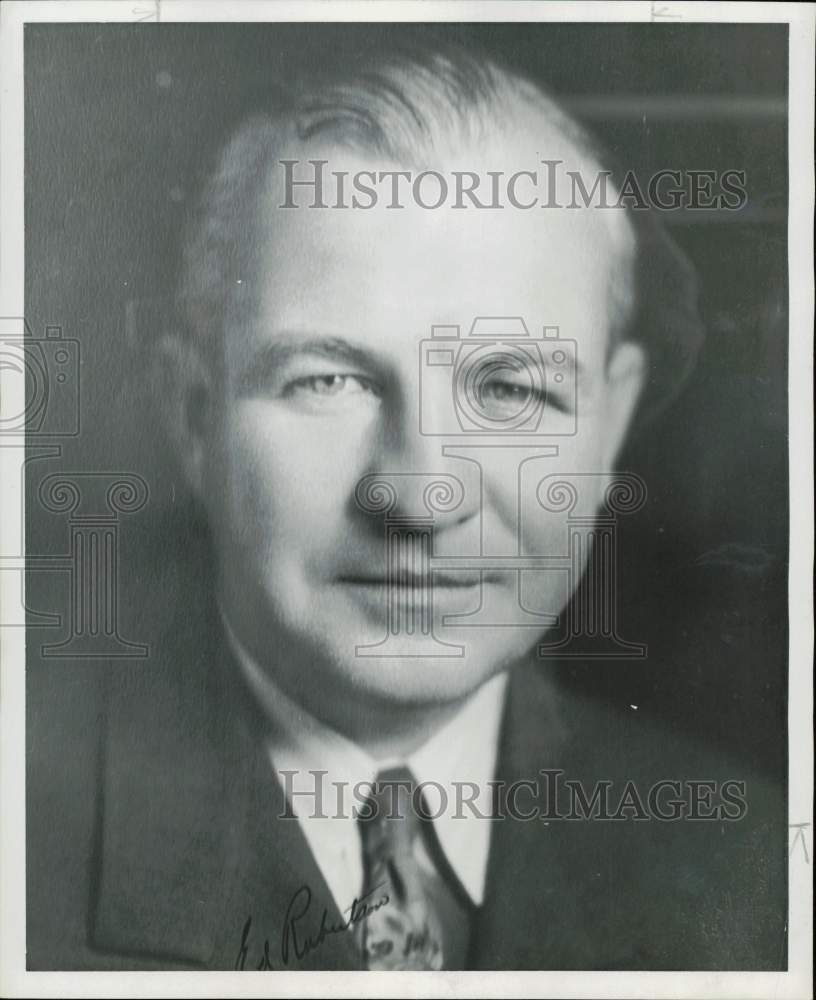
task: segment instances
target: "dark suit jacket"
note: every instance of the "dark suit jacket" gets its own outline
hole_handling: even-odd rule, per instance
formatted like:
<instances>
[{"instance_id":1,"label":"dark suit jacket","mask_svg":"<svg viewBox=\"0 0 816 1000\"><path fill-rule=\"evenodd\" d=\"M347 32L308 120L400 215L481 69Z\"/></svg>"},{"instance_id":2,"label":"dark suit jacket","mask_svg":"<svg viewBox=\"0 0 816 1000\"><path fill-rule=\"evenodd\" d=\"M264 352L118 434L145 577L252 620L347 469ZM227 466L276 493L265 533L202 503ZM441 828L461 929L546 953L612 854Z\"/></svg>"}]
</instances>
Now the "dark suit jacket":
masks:
<instances>
[{"instance_id":1,"label":"dark suit jacket","mask_svg":"<svg viewBox=\"0 0 816 1000\"><path fill-rule=\"evenodd\" d=\"M165 622L148 660L84 664L30 659L28 673L27 848L27 944L29 969L224 969L257 967L266 953L273 968L358 969L352 935L335 932L298 960L291 937L287 963L281 953L288 905L301 886L309 886L312 902L297 926L300 939L318 938L325 907L329 926L342 921L295 820L278 819L284 805L209 597L169 604L161 586L147 615ZM635 781L642 796L657 779L745 780L748 811L741 821L494 821L484 903L474 917L468 966L476 969L651 970L786 968L786 813L782 795L721 754L628 706L617 708L558 685L546 663L519 664L512 676L501 737L497 779L535 779L541 768L560 768L590 788L596 780Z\"/></svg>"}]
</instances>

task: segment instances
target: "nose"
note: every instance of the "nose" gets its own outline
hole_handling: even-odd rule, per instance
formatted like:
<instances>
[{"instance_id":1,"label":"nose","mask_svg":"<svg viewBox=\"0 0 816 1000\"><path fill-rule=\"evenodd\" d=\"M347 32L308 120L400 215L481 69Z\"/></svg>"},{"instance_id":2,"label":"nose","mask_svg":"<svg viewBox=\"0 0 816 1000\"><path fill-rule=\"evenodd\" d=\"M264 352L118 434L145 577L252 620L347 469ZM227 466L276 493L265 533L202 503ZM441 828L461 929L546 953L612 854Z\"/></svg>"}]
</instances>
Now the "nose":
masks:
<instances>
[{"instance_id":1,"label":"nose","mask_svg":"<svg viewBox=\"0 0 816 1000\"><path fill-rule=\"evenodd\" d=\"M358 505L365 509L365 493L379 487L380 509L368 513L386 513L392 517L432 516L437 532L476 518L481 510L481 484L478 472L471 463L443 454L444 438L422 432L420 424L419 393L417 385L415 391L403 389L383 409L376 442L360 485Z\"/></svg>"}]
</instances>

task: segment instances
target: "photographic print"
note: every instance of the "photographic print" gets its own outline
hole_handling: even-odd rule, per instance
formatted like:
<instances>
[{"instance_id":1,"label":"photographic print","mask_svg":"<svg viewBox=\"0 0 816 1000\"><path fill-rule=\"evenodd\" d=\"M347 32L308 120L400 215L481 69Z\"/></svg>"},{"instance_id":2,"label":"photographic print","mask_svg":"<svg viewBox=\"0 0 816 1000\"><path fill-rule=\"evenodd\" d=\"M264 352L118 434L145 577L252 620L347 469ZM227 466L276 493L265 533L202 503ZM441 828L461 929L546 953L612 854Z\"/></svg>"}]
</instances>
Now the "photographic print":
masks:
<instances>
[{"instance_id":1,"label":"photographic print","mask_svg":"<svg viewBox=\"0 0 816 1000\"><path fill-rule=\"evenodd\" d=\"M809 584L812 532L796 520L811 499L806 448L812 413L790 386L810 365L808 159L792 152L793 34L812 31L813 11L754 17L692 22L670 4L641 19L614 20L614 4L579 22L534 3L471 21L472 6L394 5L261 5L245 19L218 4L174 19L173 3L110 16L35 17L20 25L22 202L21 308L2 308L0 362L10 386L0 425L6 522L20 530L3 549L2 631L20 688L18 793L23 983L37 991L37 974L107 973L116 992L137 973L225 974L226 991L300 989L290 972L360 973L359 988L413 995L407 978L368 979L364 973L534 973L557 996L556 974L615 974L581 995L664 995L636 975L709 973L688 995L728 996L732 974L805 997L809 976L790 959L808 925L792 917L791 883L810 884L812 752L794 704L809 711ZM812 102L796 135L812 139Z\"/></svg>"}]
</instances>

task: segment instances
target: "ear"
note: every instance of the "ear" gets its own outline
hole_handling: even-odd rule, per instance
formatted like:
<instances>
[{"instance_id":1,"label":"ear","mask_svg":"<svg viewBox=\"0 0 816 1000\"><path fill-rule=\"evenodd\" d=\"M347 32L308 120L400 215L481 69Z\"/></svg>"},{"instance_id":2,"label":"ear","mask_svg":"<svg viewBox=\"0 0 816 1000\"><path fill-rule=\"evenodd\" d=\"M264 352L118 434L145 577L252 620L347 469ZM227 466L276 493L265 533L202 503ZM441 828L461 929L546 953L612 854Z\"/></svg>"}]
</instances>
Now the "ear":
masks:
<instances>
[{"instance_id":1,"label":"ear","mask_svg":"<svg viewBox=\"0 0 816 1000\"><path fill-rule=\"evenodd\" d=\"M606 380L607 404L607 418L605 429L604 461L607 469L612 469L623 444L645 381L647 362L646 353L640 345L631 341L624 341L615 347L607 368Z\"/></svg>"},{"instance_id":2,"label":"ear","mask_svg":"<svg viewBox=\"0 0 816 1000\"><path fill-rule=\"evenodd\" d=\"M211 369L197 346L179 335L171 334L164 337L155 347L152 360L153 383L162 413L166 433L173 446L178 461L188 484L198 498L202 499L206 456L209 451L208 439L212 432L213 417L215 410L215 385Z\"/></svg>"}]
</instances>

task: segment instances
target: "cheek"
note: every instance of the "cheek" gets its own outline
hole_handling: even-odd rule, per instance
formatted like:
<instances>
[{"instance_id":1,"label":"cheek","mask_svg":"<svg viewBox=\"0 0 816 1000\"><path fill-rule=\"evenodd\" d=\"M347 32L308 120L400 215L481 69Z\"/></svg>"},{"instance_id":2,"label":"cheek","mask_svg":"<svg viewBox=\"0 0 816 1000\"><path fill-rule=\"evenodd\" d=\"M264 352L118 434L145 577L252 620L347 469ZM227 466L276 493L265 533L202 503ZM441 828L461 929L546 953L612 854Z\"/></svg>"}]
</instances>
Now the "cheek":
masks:
<instances>
[{"instance_id":1,"label":"cheek","mask_svg":"<svg viewBox=\"0 0 816 1000\"><path fill-rule=\"evenodd\" d=\"M523 463L517 475L519 532L522 548L529 555L564 555L566 550L570 518L585 518L593 516L602 500L608 479L602 458L604 449L600 430L586 424L584 432L559 442L557 455L530 459ZM510 490L506 490L505 509L510 510Z\"/></svg>"},{"instance_id":2,"label":"cheek","mask_svg":"<svg viewBox=\"0 0 816 1000\"><path fill-rule=\"evenodd\" d=\"M347 508L359 475L355 459L361 452L349 442L342 443L307 421L286 419L268 412L271 408L261 403L251 402L240 406L225 426L223 440L223 481L228 492L227 504L233 524L250 543L265 549L307 546L332 530Z\"/></svg>"}]
</instances>

